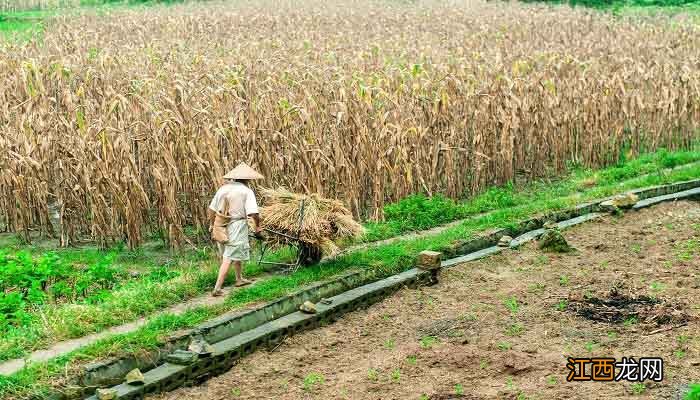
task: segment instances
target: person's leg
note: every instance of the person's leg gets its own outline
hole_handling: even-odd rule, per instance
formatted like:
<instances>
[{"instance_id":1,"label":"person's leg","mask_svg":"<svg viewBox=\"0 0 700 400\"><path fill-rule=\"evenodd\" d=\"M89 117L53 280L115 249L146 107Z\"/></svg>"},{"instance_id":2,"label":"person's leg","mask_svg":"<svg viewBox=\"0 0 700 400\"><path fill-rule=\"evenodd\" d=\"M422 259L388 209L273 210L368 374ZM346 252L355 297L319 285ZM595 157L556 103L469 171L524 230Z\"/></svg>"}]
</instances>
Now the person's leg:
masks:
<instances>
[{"instance_id":1,"label":"person's leg","mask_svg":"<svg viewBox=\"0 0 700 400\"><path fill-rule=\"evenodd\" d=\"M239 282L243 280L242 273L242 262L238 260L234 261L233 261L235 273L236 281Z\"/></svg>"},{"instance_id":2,"label":"person's leg","mask_svg":"<svg viewBox=\"0 0 700 400\"><path fill-rule=\"evenodd\" d=\"M222 287L229 270L231 262L230 258L223 257L218 276L217 280L215 285L214 292L215 293L220 291Z\"/></svg>"}]
</instances>

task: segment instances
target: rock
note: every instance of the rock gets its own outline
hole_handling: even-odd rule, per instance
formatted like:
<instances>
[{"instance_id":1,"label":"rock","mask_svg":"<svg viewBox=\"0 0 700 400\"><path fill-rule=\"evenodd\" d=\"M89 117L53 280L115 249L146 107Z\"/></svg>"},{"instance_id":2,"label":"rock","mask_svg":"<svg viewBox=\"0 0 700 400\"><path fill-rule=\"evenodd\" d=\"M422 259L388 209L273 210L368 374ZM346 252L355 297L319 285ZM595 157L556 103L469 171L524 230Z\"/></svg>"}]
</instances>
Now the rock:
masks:
<instances>
[{"instance_id":1,"label":"rock","mask_svg":"<svg viewBox=\"0 0 700 400\"><path fill-rule=\"evenodd\" d=\"M317 311L315 304L309 301L305 301L299 308L299 310L305 313L312 314L316 313Z\"/></svg>"},{"instance_id":2,"label":"rock","mask_svg":"<svg viewBox=\"0 0 700 400\"><path fill-rule=\"evenodd\" d=\"M544 223L543 226L544 229L558 229L558 225L555 221L549 220Z\"/></svg>"},{"instance_id":3,"label":"rock","mask_svg":"<svg viewBox=\"0 0 700 400\"><path fill-rule=\"evenodd\" d=\"M105 389L97 389L96 391L96 395L99 400L111 400L116 399L117 392L113 389L109 388Z\"/></svg>"},{"instance_id":4,"label":"rock","mask_svg":"<svg viewBox=\"0 0 700 400\"><path fill-rule=\"evenodd\" d=\"M441 261L442 253L434 251L425 250L420 252L418 256L417 264L418 268L425 270L433 270L440 269L441 265Z\"/></svg>"},{"instance_id":5,"label":"rock","mask_svg":"<svg viewBox=\"0 0 700 400\"><path fill-rule=\"evenodd\" d=\"M633 193L624 193L626 194L615 195L612 199L605 201L600 204L600 208L605 211L613 213L619 213L621 209L628 209L633 207L639 200L638 196Z\"/></svg>"},{"instance_id":6,"label":"rock","mask_svg":"<svg viewBox=\"0 0 700 400\"><path fill-rule=\"evenodd\" d=\"M545 251L555 252L560 253L564 253L569 252L573 250L568 244L560 231L555 229L548 229L540 236L538 243L538 248Z\"/></svg>"},{"instance_id":7,"label":"rock","mask_svg":"<svg viewBox=\"0 0 700 400\"><path fill-rule=\"evenodd\" d=\"M501 237L498 243L498 246L501 247L509 247L511 242L513 239L511 236L505 235Z\"/></svg>"},{"instance_id":8,"label":"rock","mask_svg":"<svg viewBox=\"0 0 700 400\"><path fill-rule=\"evenodd\" d=\"M210 356L213 352L213 348L210 344L205 341L201 335L194 335L188 347L188 351L192 352L201 357L205 357Z\"/></svg>"},{"instance_id":9,"label":"rock","mask_svg":"<svg viewBox=\"0 0 700 400\"><path fill-rule=\"evenodd\" d=\"M333 299L323 298L320 301L320 303L325 305L329 305L333 303Z\"/></svg>"},{"instance_id":10,"label":"rock","mask_svg":"<svg viewBox=\"0 0 700 400\"><path fill-rule=\"evenodd\" d=\"M131 271L130 270L129 275L132 279L137 279L141 277L141 272L137 271Z\"/></svg>"},{"instance_id":11,"label":"rock","mask_svg":"<svg viewBox=\"0 0 700 400\"><path fill-rule=\"evenodd\" d=\"M188 365L193 363L197 360L198 356L196 353L189 351L179 349L166 356L166 361L174 364L183 365Z\"/></svg>"},{"instance_id":12,"label":"rock","mask_svg":"<svg viewBox=\"0 0 700 400\"><path fill-rule=\"evenodd\" d=\"M137 368L136 368L132 370L126 375L126 383L130 385L141 385L145 383L144 376L141 371Z\"/></svg>"}]
</instances>

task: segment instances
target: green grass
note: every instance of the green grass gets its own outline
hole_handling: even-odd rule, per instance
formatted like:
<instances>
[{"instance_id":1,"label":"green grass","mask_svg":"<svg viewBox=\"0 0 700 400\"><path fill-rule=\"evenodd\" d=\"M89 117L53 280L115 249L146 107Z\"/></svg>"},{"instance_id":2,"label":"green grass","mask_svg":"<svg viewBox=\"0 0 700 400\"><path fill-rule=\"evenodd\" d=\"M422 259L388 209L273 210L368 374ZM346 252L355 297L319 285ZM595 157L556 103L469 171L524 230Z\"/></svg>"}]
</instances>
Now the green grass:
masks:
<instances>
[{"instance_id":1,"label":"green grass","mask_svg":"<svg viewBox=\"0 0 700 400\"><path fill-rule=\"evenodd\" d=\"M523 204L534 202L543 203L552 198L560 198L569 196L578 197L587 192L603 193L619 182L648 174L654 174L663 169L676 167L685 164L700 161L700 151L690 151L670 152L662 149L657 152L643 155L633 160L623 161L617 165L598 171L583 169L576 169L556 182L538 181L517 188L511 183L498 187L491 188L485 192L462 202L458 202L440 195L429 197L420 194L412 196L384 207L385 221L366 224L367 232L362 240L368 242L390 238L404 233L428 229L454 221L493 211L516 207Z\"/></svg>"},{"instance_id":2,"label":"green grass","mask_svg":"<svg viewBox=\"0 0 700 400\"><path fill-rule=\"evenodd\" d=\"M580 6L609 11L618 12L640 10L652 10L658 12L672 13L687 12L695 12L700 11L700 1L696 0L520 0L524 2L537 2L553 4L567 4L573 7Z\"/></svg>"},{"instance_id":3,"label":"green grass","mask_svg":"<svg viewBox=\"0 0 700 400\"><path fill-rule=\"evenodd\" d=\"M44 31L44 27L46 20L54 16L59 15L73 14L85 12L91 12L99 14L122 8L146 7L160 4L167 5L180 3L184 0L81 0L81 7L73 8L64 8L33 10L26 10L10 12L0 12L0 40L25 41L41 37Z\"/></svg>"},{"instance_id":4,"label":"green grass","mask_svg":"<svg viewBox=\"0 0 700 400\"><path fill-rule=\"evenodd\" d=\"M598 198L636 188L685 180L700 177L700 165L695 165L665 173L658 173L663 166L681 164L678 160L695 161L700 153L684 152L680 153L658 153L598 172L577 172L564 181L534 184L527 191L514 193L529 201L516 201L510 206L468 219L435 235L396 242L349 253L314 266L308 267L289 275L274 276L234 292L222 305L196 308L180 315L161 315L150 320L145 326L134 332L109 338L48 362L34 364L11 377L0 377L0 397L47 391L55 377L65 373L65 365L78 365L87 361L157 347L166 335L177 329L192 327L219 314L254 303L274 299L314 282L330 278L351 269L363 269L374 274L378 278L391 275L411 267L416 254L423 250L444 250L457 240L467 239L486 229L512 226L521 220L535 214L564 208L586 200ZM100 330L111 323L118 324L125 316L114 318L109 315L126 308L135 314L146 315L155 309L151 303L160 301L159 296L168 296L168 291L177 290L170 286L162 286L158 289L145 285L122 295L115 292L112 298L91 309L89 314L65 314L64 324L69 325L88 317L96 322L83 325L81 329ZM214 265L210 265L211 270L195 272L192 279L177 286L177 278L158 283L162 285L171 284L192 295L209 289L214 280ZM13 339L1 338L0 343L14 343L5 347L5 354L26 352L35 332L24 331ZM520 305L511 298L503 302L509 311L516 312ZM182 301L180 292L162 303ZM201 264L194 263L184 267L183 271L200 268ZM584 185L582 180L596 179L596 186ZM249 273L263 273L253 265ZM128 256L140 261L138 252ZM87 253L84 257L88 261L95 256ZM505 351L509 347L504 343L498 347ZM426 340L425 347L434 345Z\"/></svg>"}]
</instances>

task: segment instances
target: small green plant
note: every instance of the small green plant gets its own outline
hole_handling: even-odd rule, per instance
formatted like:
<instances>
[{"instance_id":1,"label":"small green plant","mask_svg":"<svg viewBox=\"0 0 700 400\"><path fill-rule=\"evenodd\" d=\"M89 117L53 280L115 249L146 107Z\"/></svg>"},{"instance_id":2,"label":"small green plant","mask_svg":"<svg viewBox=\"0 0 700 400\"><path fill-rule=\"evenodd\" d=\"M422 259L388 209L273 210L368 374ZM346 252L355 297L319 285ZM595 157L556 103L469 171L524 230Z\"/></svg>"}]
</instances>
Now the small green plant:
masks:
<instances>
[{"instance_id":1,"label":"small green plant","mask_svg":"<svg viewBox=\"0 0 700 400\"><path fill-rule=\"evenodd\" d=\"M241 390L238 388L233 388L231 391L231 395L235 397L240 397L241 395Z\"/></svg>"},{"instance_id":2,"label":"small green plant","mask_svg":"<svg viewBox=\"0 0 700 400\"><path fill-rule=\"evenodd\" d=\"M506 298L503 302L503 303L508 310L513 314L516 314L519 310L520 305L519 304L517 298L514 296L510 296L512 297Z\"/></svg>"},{"instance_id":3,"label":"small green plant","mask_svg":"<svg viewBox=\"0 0 700 400\"><path fill-rule=\"evenodd\" d=\"M642 382L638 382L631 385L631 390L634 395L641 395L645 393L646 389L646 385Z\"/></svg>"},{"instance_id":4,"label":"small green plant","mask_svg":"<svg viewBox=\"0 0 700 400\"><path fill-rule=\"evenodd\" d=\"M674 351L674 355L676 358L681 359L685 358L686 354L686 353L684 350L678 349Z\"/></svg>"},{"instance_id":5,"label":"small green plant","mask_svg":"<svg viewBox=\"0 0 700 400\"><path fill-rule=\"evenodd\" d=\"M550 261L548 256L544 255L538 255L535 259L534 265L536 266L540 266L549 264Z\"/></svg>"},{"instance_id":6,"label":"small green plant","mask_svg":"<svg viewBox=\"0 0 700 400\"><path fill-rule=\"evenodd\" d=\"M512 324L506 329L505 334L509 336L519 336L523 333L524 329L523 325L519 323L516 323Z\"/></svg>"},{"instance_id":7,"label":"small green plant","mask_svg":"<svg viewBox=\"0 0 700 400\"><path fill-rule=\"evenodd\" d=\"M513 390L515 387L514 381L512 376L507 376L506 381L506 386L508 390Z\"/></svg>"},{"instance_id":8,"label":"small green plant","mask_svg":"<svg viewBox=\"0 0 700 400\"><path fill-rule=\"evenodd\" d=\"M546 381L548 386L556 386L558 382L557 377L552 375L551 375L547 377Z\"/></svg>"},{"instance_id":9,"label":"small green plant","mask_svg":"<svg viewBox=\"0 0 700 400\"><path fill-rule=\"evenodd\" d=\"M406 361L409 365L414 366L417 364L417 356L413 355L409 355L411 356L407 356Z\"/></svg>"},{"instance_id":10,"label":"small green plant","mask_svg":"<svg viewBox=\"0 0 700 400\"><path fill-rule=\"evenodd\" d=\"M662 283L658 282L652 282L650 285L650 289L655 292L658 292L664 290L666 286Z\"/></svg>"},{"instance_id":11,"label":"small green plant","mask_svg":"<svg viewBox=\"0 0 700 400\"><path fill-rule=\"evenodd\" d=\"M377 381L379 376L378 372L376 369L372 368L370 368L367 373L367 378L371 381Z\"/></svg>"},{"instance_id":12,"label":"small green plant","mask_svg":"<svg viewBox=\"0 0 700 400\"><path fill-rule=\"evenodd\" d=\"M638 322L638 318L634 316L631 316L624 320L623 323L624 326L629 327L637 324Z\"/></svg>"},{"instance_id":13,"label":"small green plant","mask_svg":"<svg viewBox=\"0 0 700 400\"><path fill-rule=\"evenodd\" d=\"M637 243L632 243L630 247L631 251L635 253L640 253L642 248L641 249L641 245Z\"/></svg>"},{"instance_id":14,"label":"small green plant","mask_svg":"<svg viewBox=\"0 0 700 400\"><path fill-rule=\"evenodd\" d=\"M570 281L569 277L566 275L561 275L559 279L559 284L562 286L568 286Z\"/></svg>"},{"instance_id":15,"label":"small green plant","mask_svg":"<svg viewBox=\"0 0 700 400\"><path fill-rule=\"evenodd\" d=\"M593 352L593 351L597 346L598 345L594 342L586 342L584 346L587 351L589 352Z\"/></svg>"},{"instance_id":16,"label":"small green plant","mask_svg":"<svg viewBox=\"0 0 700 400\"><path fill-rule=\"evenodd\" d=\"M689 385L689 389L684 398L684 400L700 400L700 383L694 383L696 384L691 384Z\"/></svg>"},{"instance_id":17,"label":"small green plant","mask_svg":"<svg viewBox=\"0 0 700 400\"><path fill-rule=\"evenodd\" d=\"M489 361L485 359L481 359L483 360L480 360L480 366L479 364L480 369L487 369L489 365Z\"/></svg>"},{"instance_id":18,"label":"small green plant","mask_svg":"<svg viewBox=\"0 0 700 400\"><path fill-rule=\"evenodd\" d=\"M395 347L395 342L393 339L389 339L384 342L384 348L388 350L393 350Z\"/></svg>"},{"instance_id":19,"label":"small green plant","mask_svg":"<svg viewBox=\"0 0 700 400\"><path fill-rule=\"evenodd\" d=\"M612 340L616 340L618 336L618 333L614 331L611 331L607 332L607 337Z\"/></svg>"},{"instance_id":20,"label":"small green plant","mask_svg":"<svg viewBox=\"0 0 700 400\"><path fill-rule=\"evenodd\" d=\"M420 340L420 344L421 348L428 349L429 349L437 343L437 338L433 336L423 336Z\"/></svg>"},{"instance_id":21,"label":"small green plant","mask_svg":"<svg viewBox=\"0 0 700 400\"><path fill-rule=\"evenodd\" d=\"M305 391L309 391L313 389L316 385L321 385L326 381L323 375L319 373L311 372L304 377L303 384L303 388Z\"/></svg>"},{"instance_id":22,"label":"small green plant","mask_svg":"<svg viewBox=\"0 0 700 400\"><path fill-rule=\"evenodd\" d=\"M537 283L531 284L528 288L528 292L536 294L540 294L544 293L546 286L545 284L541 283Z\"/></svg>"},{"instance_id":23,"label":"small green plant","mask_svg":"<svg viewBox=\"0 0 700 400\"><path fill-rule=\"evenodd\" d=\"M459 396L465 395L464 394L464 389L462 385L463 384L456 384L454 388L455 394Z\"/></svg>"},{"instance_id":24,"label":"small green plant","mask_svg":"<svg viewBox=\"0 0 700 400\"><path fill-rule=\"evenodd\" d=\"M511 349L512 345L508 342L499 342L497 345L498 349L502 351L506 351Z\"/></svg>"},{"instance_id":25,"label":"small green plant","mask_svg":"<svg viewBox=\"0 0 700 400\"><path fill-rule=\"evenodd\" d=\"M401 374L401 372L399 368L395 369L391 372L391 377L392 381L396 383L400 382Z\"/></svg>"},{"instance_id":26,"label":"small green plant","mask_svg":"<svg viewBox=\"0 0 700 400\"><path fill-rule=\"evenodd\" d=\"M474 313L467 313L463 315L459 318L465 321L476 321L478 318L476 314Z\"/></svg>"},{"instance_id":27,"label":"small green plant","mask_svg":"<svg viewBox=\"0 0 700 400\"><path fill-rule=\"evenodd\" d=\"M562 299L556 304L555 308L559 311L565 311L568 307L568 300L566 299Z\"/></svg>"},{"instance_id":28,"label":"small green plant","mask_svg":"<svg viewBox=\"0 0 700 400\"><path fill-rule=\"evenodd\" d=\"M429 397L425 394L421 394L421 397L420 395L419 400L429 400Z\"/></svg>"}]
</instances>

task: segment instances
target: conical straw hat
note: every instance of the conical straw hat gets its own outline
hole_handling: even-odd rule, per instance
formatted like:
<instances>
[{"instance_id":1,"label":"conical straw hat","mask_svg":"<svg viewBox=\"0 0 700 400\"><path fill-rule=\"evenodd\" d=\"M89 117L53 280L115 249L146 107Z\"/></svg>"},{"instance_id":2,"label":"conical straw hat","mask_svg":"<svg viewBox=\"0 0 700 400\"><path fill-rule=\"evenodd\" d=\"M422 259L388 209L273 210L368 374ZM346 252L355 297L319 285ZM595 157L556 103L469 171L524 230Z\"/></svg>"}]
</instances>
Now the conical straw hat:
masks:
<instances>
[{"instance_id":1,"label":"conical straw hat","mask_svg":"<svg viewBox=\"0 0 700 400\"><path fill-rule=\"evenodd\" d=\"M232 180L237 179L247 180L262 179L265 177L246 164L242 162L232 170L223 176L224 179Z\"/></svg>"}]
</instances>

